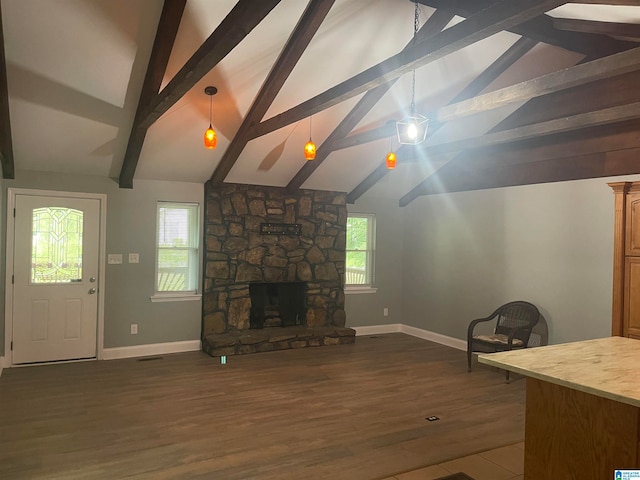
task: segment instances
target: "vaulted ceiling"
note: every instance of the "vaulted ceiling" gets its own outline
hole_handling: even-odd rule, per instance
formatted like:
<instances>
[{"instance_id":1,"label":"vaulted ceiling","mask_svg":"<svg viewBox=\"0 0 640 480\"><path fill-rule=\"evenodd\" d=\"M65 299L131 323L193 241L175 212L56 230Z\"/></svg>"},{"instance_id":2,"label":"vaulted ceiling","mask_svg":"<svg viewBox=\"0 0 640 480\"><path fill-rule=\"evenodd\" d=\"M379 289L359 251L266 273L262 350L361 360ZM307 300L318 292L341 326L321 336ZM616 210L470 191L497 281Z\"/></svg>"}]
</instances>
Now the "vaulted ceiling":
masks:
<instances>
[{"instance_id":1,"label":"vaulted ceiling","mask_svg":"<svg viewBox=\"0 0 640 480\"><path fill-rule=\"evenodd\" d=\"M0 0L0 154L4 179L11 179L25 169L112 177L122 188L134 188L137 179L224 183L228 182L345 191L351 203L366 195L397 199L404 206L420 195L603 176L639 173L640 88L640 2L629 0L588 1L580 4L546 0L419 0L419 30L414 39L414 3L407 0L149 0ZM417 147L399 146L394 137L396 121L408 114L415 71L416 110L431 119L427 142ZM209 123L209 98L203 91L210 84L219 90L212 98L212 123L219 136L216 150L205 150L201 138ZM307 163L301 150L310 135L318 146L316 159ZM398 167L390 172L383 162L389 147L398 152Z\"/></svg>"}]
</instances>

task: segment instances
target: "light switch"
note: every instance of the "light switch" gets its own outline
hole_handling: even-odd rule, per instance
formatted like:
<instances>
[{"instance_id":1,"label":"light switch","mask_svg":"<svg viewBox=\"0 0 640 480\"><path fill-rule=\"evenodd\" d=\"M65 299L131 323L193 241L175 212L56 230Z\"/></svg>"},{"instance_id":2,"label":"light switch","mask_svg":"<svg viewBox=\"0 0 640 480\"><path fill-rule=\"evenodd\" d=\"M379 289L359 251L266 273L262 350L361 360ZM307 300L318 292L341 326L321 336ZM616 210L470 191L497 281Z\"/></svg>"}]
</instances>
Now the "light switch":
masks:
<instances>
[{"instance_id":1,"label":"light switch","mask_svg":"<svg viewBox=\"0 0 640 480\"><path fill-rule=\"evenodd\" d=\"M108 254L108 264L122 264L123 262L123 255L121 254Z\"/></svg>"},{"instance_id":2,"label":"light switch","mask_svg":"<svg viewBox=\"0 0 640 480\"><path fill-rule=\"evenodd\" d=\"M135 263L135 264L139 263L139 254L137 253L129 253L128 257L128 261L130 264Z\"/></svg>"}]
</instances>

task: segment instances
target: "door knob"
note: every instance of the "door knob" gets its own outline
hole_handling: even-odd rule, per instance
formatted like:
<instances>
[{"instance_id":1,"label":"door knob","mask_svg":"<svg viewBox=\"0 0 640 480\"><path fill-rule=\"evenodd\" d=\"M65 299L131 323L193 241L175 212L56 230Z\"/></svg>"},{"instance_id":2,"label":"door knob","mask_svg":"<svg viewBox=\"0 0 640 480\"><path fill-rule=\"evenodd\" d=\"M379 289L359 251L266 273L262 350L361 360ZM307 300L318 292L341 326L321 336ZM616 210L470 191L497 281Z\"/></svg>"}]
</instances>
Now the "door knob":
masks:
<instances>
[{"instance_id":1,"label":"door knob","mask_svg":"<svg viewBox=\"0 0 640 480\"><path fill-rule=\"evenodd\" d=\"M95 294L96 292L96 288L90 288L88 292L90 294Z\"/></svg>"}]
</instances>

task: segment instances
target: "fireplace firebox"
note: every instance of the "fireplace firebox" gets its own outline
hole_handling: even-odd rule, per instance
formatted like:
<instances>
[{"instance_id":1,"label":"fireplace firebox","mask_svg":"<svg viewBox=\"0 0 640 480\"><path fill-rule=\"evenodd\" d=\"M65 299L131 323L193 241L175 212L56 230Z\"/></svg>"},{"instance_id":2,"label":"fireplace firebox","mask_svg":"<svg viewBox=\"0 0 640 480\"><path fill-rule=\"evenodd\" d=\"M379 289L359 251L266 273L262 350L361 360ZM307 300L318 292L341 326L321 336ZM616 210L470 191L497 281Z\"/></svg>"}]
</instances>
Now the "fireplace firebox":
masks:
<instances>
[{"instance_id":1,"label":"fireplace firebox","mask_svg":"<svg viewBox=\"0 0 640 480\"><path fill-rule=\"evenodd\" d=\"M304 324L306 313L306 296L307 286L306 282L253 282L248 284L251 303L250 314L250 329L257 329L280 326L285 327Z\"/></svg>"}]
</instances>

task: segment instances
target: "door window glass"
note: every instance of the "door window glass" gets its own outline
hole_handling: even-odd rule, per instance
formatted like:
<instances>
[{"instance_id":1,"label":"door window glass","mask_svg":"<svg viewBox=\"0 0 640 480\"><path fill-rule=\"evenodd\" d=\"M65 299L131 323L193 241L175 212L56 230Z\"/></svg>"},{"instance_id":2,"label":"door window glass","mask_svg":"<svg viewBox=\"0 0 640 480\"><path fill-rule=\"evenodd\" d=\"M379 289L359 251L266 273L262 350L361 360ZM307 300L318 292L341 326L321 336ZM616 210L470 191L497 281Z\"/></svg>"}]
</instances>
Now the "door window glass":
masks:
<instances>
[{"instance_id":1,"label":"door window glass","mask_svg":"<svg viewBox=\"0 0 640 480\"><path fill-rule=\"evenodd\" d=\"M30 276L31 283L36 284L66 283L81 281L82 277L82 260L83 212L78 210L60 207L46 207L33 210L32 227L31 271Z\"/></svg>"}]
</instances>

